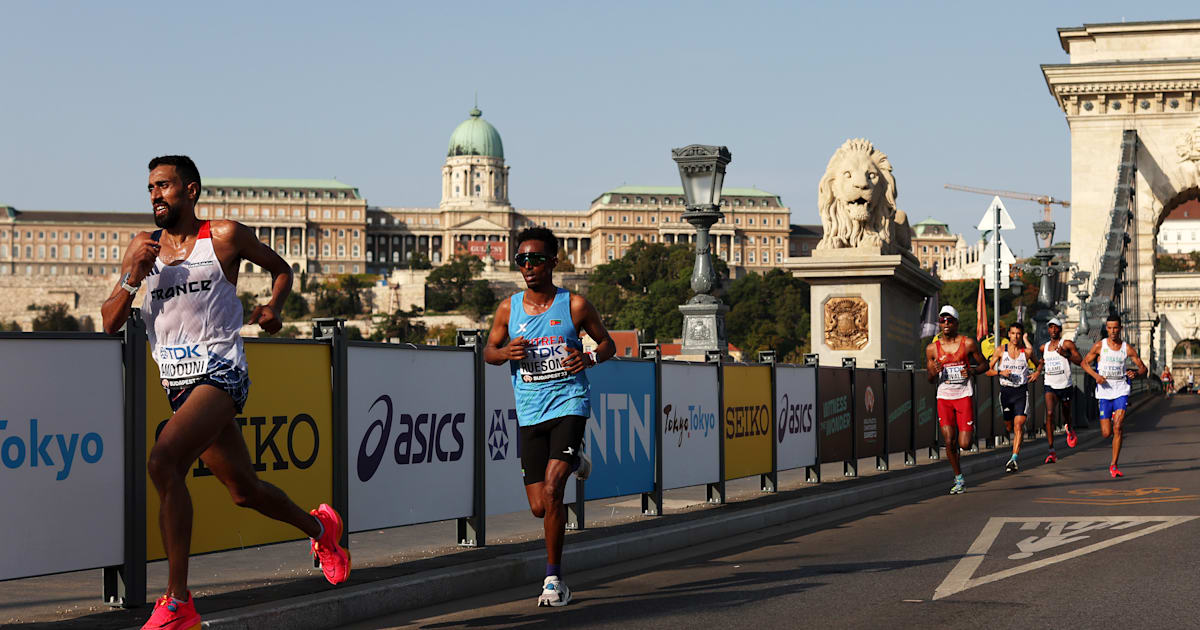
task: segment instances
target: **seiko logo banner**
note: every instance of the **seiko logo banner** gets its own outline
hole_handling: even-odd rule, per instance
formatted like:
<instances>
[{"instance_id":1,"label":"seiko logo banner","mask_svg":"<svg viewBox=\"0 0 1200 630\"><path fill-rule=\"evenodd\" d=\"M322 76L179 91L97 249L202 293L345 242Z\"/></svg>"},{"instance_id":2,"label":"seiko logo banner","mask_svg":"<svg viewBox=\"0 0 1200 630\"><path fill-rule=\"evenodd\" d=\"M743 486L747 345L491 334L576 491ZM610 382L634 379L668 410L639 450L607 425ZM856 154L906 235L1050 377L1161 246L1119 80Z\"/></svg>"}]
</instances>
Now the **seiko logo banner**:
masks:
<instances>
[{"instance_id":1,"label":"seiko logo banner","mask_svg":"<svg viewBox=\"0 0 1200 630\"><path fill-rule=\"evenodd\" d=\"M316 422L310 414L302 413L294 416L283 415L243 417L234 418L241 431L251 455L253 468L257 471L298 469L303 471L313 465L319 455L321 439ZM212 472L204 463L202 459L198 459L195 468L190 472L193 478L212 476ZM169 418L158 423L155 435L156 440L168 423Z\"/></svg>"}]
</instances>

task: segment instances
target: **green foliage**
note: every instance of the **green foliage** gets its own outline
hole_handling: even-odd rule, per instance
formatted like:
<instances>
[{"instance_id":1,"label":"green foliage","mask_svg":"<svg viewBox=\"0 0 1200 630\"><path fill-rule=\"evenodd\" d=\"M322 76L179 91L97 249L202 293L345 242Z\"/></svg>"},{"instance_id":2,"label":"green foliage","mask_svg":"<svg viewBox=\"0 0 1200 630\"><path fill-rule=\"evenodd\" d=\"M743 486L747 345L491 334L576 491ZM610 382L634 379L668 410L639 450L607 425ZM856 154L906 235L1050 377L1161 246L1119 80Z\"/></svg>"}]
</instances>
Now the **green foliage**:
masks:
<instances>
[{"instance_id":1,"label":"green foliage","mask_svg":"<svg viewBox=\"0 0 1200 630\"><path fill-rule=\"evenodd\" d=\"M252 294L248 292L243 292L238 295L242 305L243 317L243 325L249 324L248 323L253 310L257 305L257 298Z\"/></svg>"},{"instance_id":2,"label":"green foliage","mask_svg":"<svg viewBox=\"0 0 1200 630\"><path fill-rule=\"evenodd\" d=\"M498 301L494 291L490 287L486 280L475 280L466 291L462 306L477 320L482 319L494 310Z\"/></svg>"},{"instance_id":3,"label":"green foliage","mask_svg":"<svg viewBox=\"0 0 1200 630\"><path fill-rule=\"evenodd\" d=\"M32 330L36 332L63 331L80 331L80 323L75 317L68 314L68 306L63 303L35 307L41 313L33 319Z\"/></svg>"},{"instance_id":4,"label":"green foliage","mask_svg":"<svg viewBox=\"0 0 1200 630\"><path fill-rule=\"evenodd\" d=\"M622 258L598 266L590 276L586 297L596 307L607 327L614 330L637 329L643 331L643 339L665 341L679 337L682 329L682 315L677 308L691 297L690 278L695 260L694 247L684 244L669 245L641 241L633 244ZM718 279L728 278L728 266L715 256L713 262Z\"/></svg>"},{"instance_id":5,"label":"green foliage","mask_svg":"<svg viewBox=\"0 0 1200 630\"><path fill-rule=\"evenodd\" d=\"M808 284L781 269L772 269L765 274L751 273L733 282L728 291L727 300L731 307L726 319L726 328L730 342L744 351L744 356L752 360L759 350L774 349L781 360L798 362L810 347L809 331L810 327L809 301L810 295Z\"/></svg>"},{"instance_id":6,"label":"green foliage","mask_svg":"<svg viewBox=\"0 0 1200 630\"><path fill-rule=\"evenodd\" d=\"M978 312L976 307L980 280L949 281L945 282L940 294L941 306L952 305L959 311L959 331L966 336L975 338ZM1040 278L1033 274L1021 272L1020 276L1023 287L1020 296L1013 296L1011 290L1000 290L1000 318L1002 328L1016 320L1016 307L1021 305L1026 306L1026 317L1024 322L1027 330L1031 330L1031 317L1036 309L1035 305L1040 284ZM989 333L993 333L993 291L985 290L988 327Z\"/></svg>"},{"instance_id":7,"label":"green foliage","mask_svg":"<svg viewBox=\"0 0 1200 630\"><path fill-rule=\"evenodd\" d=\"M313 315L320 317L339 317L349 319L361 314L364 308L361 291L369 286L372 276L364 274L354 275L340 275L335 281L316 286L316 296L313 307Z\"/></svg>"},{"instance_id":8,"label":"green foliage","mask_svg":"<svg viewBox=\"0 0 1200 630\"><path fill-rule=\"evenodd\" d=\"M433 270L426 279L426 301L430 310L441 311L453 310L464 304L467 290L471 287L474 279L483 271L484 263L478 256L457 256L451 261Z\"/></svg>"},{"instance_id":9,"label":"green foliage","mask_svg":"<svg viewBox=\"0 0 1200 630\"><path fill-rule=\"evenodd\" d=\"M282 315L286 320L293 321L300 320L306 317L310 311L307 301L298 292L290 292L283 303L282 310Z\"/></svg>"},{"instance_id":10,"label":"green foliage","mask_svg":"<svg viewBox=\"0 0 1200 630\"><path fill-rule=\"evenodd\" d=\"M1177 272L1200 271L1200 251L1194 251L1187 254L1159 254L1156 258L1156 270L1162 272Z\"/></svg>"},{"instance_id":11,"label":"green foliage","mask_svg":"<svg viewBox=\"0 0 1200 630\"><path fill-rule=\"evenodd\" d=\"M401 342L423 344L427 336L427 328L422 324L411 319L420 314L417 310L411 311L397 310L392 314L377 316L375 330L369 338L374 341L387 341L394 338L399 338Z\"/></svg>"},{"instance_id":12,"label":"green foliage","mask_svg":"<svg viewBox=\"0 0 1200 630\"><path fill-rule=\"evenodd\" d=\"M347 326L345 329L345 336L347 340L363 340L364 338L360 328L356 326Z\"/></svg>"},{"instance_id":13,"label":"green foliage","mask_svg":"<svg viewBox=\"0 0 1200 630\"><path fill-rule=\"evenodd\" d=\"M0 332L22 332L22 329L19 323L14 320L7 322L7 323L0 321Z\"/></svg>"},{"instance_id":14,"label":"green foliage","mask_svg":"<svg viewBox=\"0 0 1200 630\"><path fill-rule=\"evenodd\" d=\"M452 324L442 324L444 325L434 326L427 331L427 339L436 339L436 345L448 346L452 346L456 343L457 327Z\"/></svg>"},{"instance_id":15,"label":"green foliage","mask_svg":"<svg viewBox=\"0 0 1200 630\"><path fill-rule=\"evenodd\" d=\"M281 328L281 330L274 334L269 336L276 338L288 338L293 339L301 336L301 331L296 325L286 325Z\"/></svg>"}]
</instances>

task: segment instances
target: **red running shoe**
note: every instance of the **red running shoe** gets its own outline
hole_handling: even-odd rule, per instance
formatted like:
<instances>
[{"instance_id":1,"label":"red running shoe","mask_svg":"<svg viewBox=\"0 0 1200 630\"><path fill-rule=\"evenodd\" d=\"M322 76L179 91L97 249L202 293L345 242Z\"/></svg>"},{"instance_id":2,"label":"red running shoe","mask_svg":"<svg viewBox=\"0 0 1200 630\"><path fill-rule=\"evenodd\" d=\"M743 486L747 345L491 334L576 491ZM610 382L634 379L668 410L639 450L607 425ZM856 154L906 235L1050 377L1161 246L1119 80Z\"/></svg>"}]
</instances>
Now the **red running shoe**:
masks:
<instances>
[{"instance_id":1,"label":"red running shoe","mask_svg":"<svg viewBox=\"0 0 1200 630\"><path fill-rule=\"evenodd\" d=\"M201 626L201 618L196 612L191 595L189 590L186 602L166 595L158 599L152 614L150 618L142 628L142 630L199 630Z\"/></svg>"},{"instance_id":2,"label":"red running shoe","mask_svg":"<svg viewBox=\"0 0 1200 630\"><path fill-rule=\"evenodd\" d=\"M1077 436L1075 432L1068 426L1066 428L1067 435L1066 436L1066 440L1068 447L1073 448L1077 445Z\"/></svg>"},{"instance_id":3,"label":"red running shoe","mask_svg":"<svg viewBox=\"0 0 1200 630\"><path fill-rule=\"evenodd\" d=\"M1056 463L1057 459L1056 455L1052 450L1047 456L1044 463Z\"/></svg>"},{"instance_id":4,"label":"red running shoe","mask_svg":"<svg viewBox=\"0 0 1200 630\"><path fill-rule=\"evenodd\" d=\"M1115 464L1109 466L1110 477L1114 478L1123 477L1123 474L1117 468Z\"/></svg>"},{"instance_id":5,"label":"red running shoe","mask_svg":"<svg viewBox=\"0 0 1200 630\"><path fill-rule=\"evenodd\" d=\"M311 539L311 554L317 557L326 578L330 583L335 585L347 580L351 570L351 559L349 551L341 547L338 542L341 537L343 529L343 522L339 514L330 505L322 504L310 512L324 526L324 531L320 539Z\"/></svg>"}]
</instances>

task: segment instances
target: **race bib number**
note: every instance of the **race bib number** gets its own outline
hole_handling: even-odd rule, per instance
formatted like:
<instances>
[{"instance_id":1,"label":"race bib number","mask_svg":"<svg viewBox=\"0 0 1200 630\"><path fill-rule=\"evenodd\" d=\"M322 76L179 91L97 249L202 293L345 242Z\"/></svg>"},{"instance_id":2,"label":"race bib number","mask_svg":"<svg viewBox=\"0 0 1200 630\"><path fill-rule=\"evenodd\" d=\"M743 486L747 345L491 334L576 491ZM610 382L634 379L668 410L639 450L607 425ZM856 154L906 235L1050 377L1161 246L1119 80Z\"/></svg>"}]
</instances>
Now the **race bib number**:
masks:
<instances>
[{"instance_id":1,"label":"race bib number","mask_svg":"<svg viewBox=\"0 0 1200 630\"><path fill-rule=\"evenodd\" d=\"M1106 379L1117 378L1125 376L1125 371L1123 362L1111 361L1113 362L1102 362L1099 366L1099 373Z\"/></svg>"},{"instance_id":2,"label":"race bib number","mask_svg":"<svg viewBox=\"0 0 1200 630\"><path fill-rule=\"evenodd\" d=\"M526 383L538 383L562 379L567 377L568 375L563 363L567 357L567 343L556 343L526 347L526 357L519 362L519 371L522 381Z\"/></svg>"},{"instance_id":3,"label":"race bib number","mask_svg":"<svg viewBox=\"0 0 1200 630\"><path fill-rule=\"evenodd\" d=\"M1046 362L1046 374L1050 376L1058 376L1066 373L1066 361L1060 360Z\"/></svg>"},{"instance_id":4,"label":"race bib number","mask_svg":"<svg viewBox=\"0 0 1200 630\"><path fill-rule=\"evenodd\" d=\"M155 351L155 358L159 368L160 376L166 387L191 384L208 374L208 366L209 356L206 344L202 343L165 346L159 346Z\"/></svg>"},{"instance_id":5,"label":"race bib number","mask_svg":"<svg viewBox=\"0 0 1200 630\"><path fill-rule=\"evenodd\" d=\"M944 366L945 378L946 382L952 384L960 384L965 383L967 379L966 366L962 364L956 365L948 365Z\"/></svg>"},{"instance_id":6,"label":"race bib number","mask_svg":"<svg viewBox=\"0 0 1200 630\"><path fill-rule=\"evenodd\" d=\"M1024 384L1024 379L1022 374L1011 373L1007 376L1001 376L1000 380L1003 385L1009 387L1018 387Z\"/></svg>"}]
</instances>

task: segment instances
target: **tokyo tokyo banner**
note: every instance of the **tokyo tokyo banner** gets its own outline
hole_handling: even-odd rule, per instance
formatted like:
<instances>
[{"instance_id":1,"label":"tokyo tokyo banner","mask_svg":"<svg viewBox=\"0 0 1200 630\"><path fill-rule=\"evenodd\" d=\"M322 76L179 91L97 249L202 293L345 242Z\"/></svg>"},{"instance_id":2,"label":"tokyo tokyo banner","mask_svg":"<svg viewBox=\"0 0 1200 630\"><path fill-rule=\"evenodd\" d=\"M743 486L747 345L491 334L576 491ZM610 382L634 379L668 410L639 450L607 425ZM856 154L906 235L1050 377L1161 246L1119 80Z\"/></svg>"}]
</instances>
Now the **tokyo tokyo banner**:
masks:
<instances>
[{"instance_id":1,"label":"tokyo tokyo banner","mask_svg":"<svg viewBox=\"0 0 1200 630\"><path fill-rule=\"evenodd\" d=\"M847 461L853 457L854 439L852 417L853 407L850 369L831 367L821 367L819 375L820 390L818 394L818 403L820 411L819 430L821 461L826 463Z\"/></svg>"},{"instance_id":2,"label":"tokyo tokyo banner","mask_svg":"<svg viewBox=\"0 0 1200 630\"><path fill-rule=\"evenodd\" d=\"M471 516L474 481L475 388L473 351L457 349L409 349L386 346L355 346L348 347L348 440L350 529L360 531Z\"/></svg>"},{"instance_id":3,"label":"tokyo tokyo banner","mask_svg":"<svg viewBox=\"0 0 1200 630\"><path fill-rule=\"evenodd\" d=\"M248 450L254 469L260 478L282 489L292 500L307 511L332 500L332 392L330 346L318 343L262 343L246 340L245 347L251 384L245 408L235 419ZM186 477L194 513L191 553L202 553L304 538L304 534L294 527L233 504L227 490L201 459L196 462ZM147 349L146 457L173 414L159 380L159 372ZM165 558L158 522L159 498L152 481L147 477L147 560Z\"/></svg>"},{"instance_id":4,"label":"tokyo tokyo banner","mask_svg":"<svg viewBox=\"0 0 1200 630\"><path fill-rule=\"evenodd\" d=\"M521 450L515 401L509 364L497 366L484 365L484 414L486 447L484 471L485 477L486 511L488 515L510 513L529 509L528 500L524 485L520 458ZM564 504L574 503L576 499L576 487L574 477L570 477L565 488Z\"/></svg>"},{"instance_id":5,"label":"tokyo tokyo banner","mask_svg":"<svg viewBox=\"0 0 1200 630\"><path fill-rule=\"evenodd\" d=\"M0 529L10 537L0 548L0 580L122 564L124 551L124 433L122 340L100 337L85 339L0 339L0 506Z\"/></svg>"},{"instance_id":6,"label":"tokyo tokyo banner","mask_svg":"<svg viewBox=\"0 0 1200 630\"><path fill-rule=\"evenodd\" d=\"M653 489L655 441L654 419L658 409L655 397L655 366L653 362L633 360L611 360L587 370L591 388L591 413L584 436L585 449L593 463L593 471L585 484L585 499L594 499L648 492Z\"/></svg>"},{"instance_id":7,"label":"tokyo tokyo banner","mask_svg":"<svg viewBox=\"0 0 1200 630\"><path fill-rule=\"evenodd\" d=\"M774 414L773 410L774 402L771 398L771 368L767 366L732 365L724 367L723 429L725 444L725 479L729 480L770 472Z\"/></svg>"},{"instance_id":8,"label":"tokyo tokyo banner","mask_svg":"<svg viewBox=\"0 0 1200 630\"><path fill-rule=\"evenodd\" d=\"M663 486L667 489L713 483L719 480L719 414L718 367L714 365L694 365L664 361L661 365L662 373L662 394Z\"/></svg>"},{"instance_id":9,"label":"tokyo tokyo banner","mask_svg":"<svg viewBox=\"0 0 1200 630\"><path fill-rule=\"evenodd\" d=\"M856 448L856 456L860 458L881 456L885 454L884 432L885 410L886 403L883 390L883 371L876 369L857 369L855 378Z\"/></svg>"},{"instance_id":10,"label":"tokyo tokyo banner","mask_svg":"<svg viewBox=\"0 0 1200 630\"><path fill-rule=\"evenodd\" d=\"M816 406L816 367L800 367L778 366L775 373L776 413L775 437L777 445L777 469L782 470L815 465L817 458Z\"/></svg>"}]
</instances>

